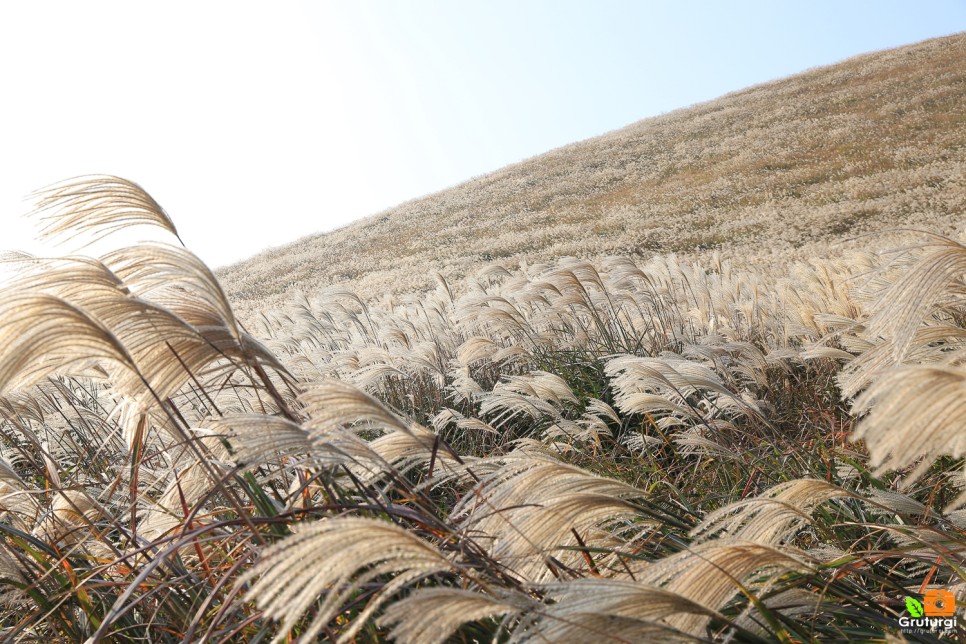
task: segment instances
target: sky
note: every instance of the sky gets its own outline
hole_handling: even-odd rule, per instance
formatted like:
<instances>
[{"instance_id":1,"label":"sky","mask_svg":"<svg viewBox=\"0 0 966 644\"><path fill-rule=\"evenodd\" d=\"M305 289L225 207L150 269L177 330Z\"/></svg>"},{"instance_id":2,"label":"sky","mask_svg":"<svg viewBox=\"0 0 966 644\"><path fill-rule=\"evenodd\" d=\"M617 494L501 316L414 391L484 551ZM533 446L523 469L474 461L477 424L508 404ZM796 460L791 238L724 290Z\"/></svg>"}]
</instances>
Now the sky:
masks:
<instances>
[{"instance_id":1,"label":"sky","mask_svg":"<svg viewBox=\"0 0 966 644\"><path fill-rule=\"evenodd\" d=\"M862 54L966 30L966 0L811 0L807 2L754 1L488 0L201 2L49 2L39 1L0 4L0 249L52 254L36 243L24 196L36 189L80 174L113 174L138 182L167 210L187 246L214 268L242 260L264 249L322 232L561 146L749 86Z\"/></svg>"}]
</instances>

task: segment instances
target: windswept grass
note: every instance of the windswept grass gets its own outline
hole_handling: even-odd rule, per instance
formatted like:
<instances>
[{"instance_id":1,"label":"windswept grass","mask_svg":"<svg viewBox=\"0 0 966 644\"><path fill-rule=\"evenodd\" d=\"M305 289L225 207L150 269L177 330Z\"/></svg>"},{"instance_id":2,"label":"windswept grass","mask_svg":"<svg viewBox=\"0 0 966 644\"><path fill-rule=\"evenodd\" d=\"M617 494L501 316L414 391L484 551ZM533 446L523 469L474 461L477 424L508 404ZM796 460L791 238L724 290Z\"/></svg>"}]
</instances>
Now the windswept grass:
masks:
<instances>
[{"instance_id":1,"label":"windswept grass","mask_svg":"<svg viewBox=\"0 0 966 644\"><path fill-rule=\"evenodd\" d=\"M9 258L18 275L3 293L0 320L0 626L5 639L25 641L494 641L895 641L906 597L943 587L966 599L961 417L966 248L950 239L922 236L923 243L902 252L797 265L779 280L736 270L718 256L706 267L660 256L643 263L622 256L595 262L571 259L511 270L493 264L458 286L439 276L435 291L376 304L341 288L264 313L250 330L238 321L218 281L201 261L177 243L142 244L84 258ZM65 183L41 195L47 228L61 235L75 229L109 241L117 228L148 222L177 242L167 214L135 184L106 176ZM936 641L934 633L906 634L913 641Z\"/></svg>"},{"instance_id":2,"label":"windswept grass","mask_svg":"<svg viewBox=\"0 0 966 644\"><path fill-rule=\"evenodd\" d=\"M367 300L434 287L432 272L437 270L457 286L477 272L480 263L497 261L515 269L552 257L575 256L598 262L608 255L623 255L645 262L655 255L679 254L687 262L719 250L746 269L784 273L795 263L857 250L877 250L916 241L907 229L921 229L949 236L960 234L966 196L966 35L961 34L854 58L639 122L589 140L575 143L391 209L337 230L301 239L218 272L242 319L251 319L268 304L275 307L301 292L314 293L318 284L347 283Z\"/></svg>"}]
</instances>

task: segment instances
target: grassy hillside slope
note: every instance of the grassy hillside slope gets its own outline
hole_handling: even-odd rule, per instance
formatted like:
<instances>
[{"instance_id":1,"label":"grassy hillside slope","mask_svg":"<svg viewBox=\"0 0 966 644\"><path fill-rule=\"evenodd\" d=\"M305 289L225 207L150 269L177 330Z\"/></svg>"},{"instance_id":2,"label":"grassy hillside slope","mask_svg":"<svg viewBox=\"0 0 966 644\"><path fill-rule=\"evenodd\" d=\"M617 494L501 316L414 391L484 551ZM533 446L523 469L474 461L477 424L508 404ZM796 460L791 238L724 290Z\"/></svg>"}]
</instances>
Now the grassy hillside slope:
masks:
<instances>
[{"instance_id":1,"label":"grassy hillside slope","mask_svg":"<svg viewBox=\"0 0 966 644\"><path fill-rule=\"evenodd\" d=\"M854 58L839 64L751 88L705 103L639 122L609 134L555 150L431 196L420 198L333 232L310 237L266 252L219 272L230 298L243 313L255 303L283 299L285 293L352 281L352 287L363 294L422 289L433 283L427 265L452 278L472 273L479 264L496 260L508 265L566 255L592 257L607 254L685 253L717 247L739 265L748 262L779 266L791 260L829 254L844 246L879 247L897 240L862 234L912 226L946 234L958 234L966 195L966 34Z\"/></svg>"},{"instance_id":2,"label":"grassy hillside slope","mask_svg":"<svg viewBox=\"0 0 966 644\"><path fill-rule=\"evenodd\" d=\"M178 238L173 220L138 185L116 176L87 176L41 190L36 205L48 238L87 233L115 246L100 257L7 255L11 277L0 293L0 640L24 642L394 641L403 644L458 642L911 642L966 641L966 479L966 244L919 232L917 247L820 259L849 246L890 247L904 233L861 234L908 224L944 233L959 230L963 208L962 36L861 59L738 94L549 154L325 236L309 239L226 272L245 326L214 275ZM413 295L366 301L382 289L420 288L433 263L452 278ZM132 246L115 232L148 222L159 240ZM322 290L277 307L261 294ZM724 255L695 263L679 256L720 246ZM591 261L552 255L623 253Z\"/></svg>"}]
</instances>

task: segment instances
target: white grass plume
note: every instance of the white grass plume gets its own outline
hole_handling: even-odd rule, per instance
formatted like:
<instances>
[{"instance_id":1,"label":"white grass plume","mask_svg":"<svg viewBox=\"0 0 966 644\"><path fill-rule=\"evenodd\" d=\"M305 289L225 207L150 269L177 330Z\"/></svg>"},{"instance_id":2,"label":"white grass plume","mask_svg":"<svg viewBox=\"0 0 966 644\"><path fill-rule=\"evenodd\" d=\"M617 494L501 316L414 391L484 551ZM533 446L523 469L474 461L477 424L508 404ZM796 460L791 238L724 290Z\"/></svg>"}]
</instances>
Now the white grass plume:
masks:
<instances>
[{"instance_id":1,"label":"white grass plume","mask_svg":"<svg viewBox=\"0 0 966 644\"><path fill-rule=\"evenodd\" d=\"M234 460L248 467L253 467L263 463L276 462L288 456L310 453L312 447L309 433L298 424L281 417L263 414L235 414L222 417L210 418L205 425L215 437L223 437L229 442Z\"/></svg>"},{"instance_id":2,"label":"white grass plume","mask_svg":"<svg viewBox=\"0 0 966 644\"><path fill-rule=\"evenodd\" d=\"M392 430L409 431L409 423L374 397L349 384L333 379L309 386L300 398L310 419L304 426L314 433L323 434L342 427L352 427L358 430Z\"/></svg>"},{"instance_id":3,"label":"white grass plume","mask_svg":"<svg viewBox=\"0 0 966 644\"><path fill-rule=\"evenodd\" d=\"M178 238L176 227L158 203L137 184L128 180L113 176L91 175L68 180L37 191L34 195L37 199L36 215L42 223L42 234L51 237L73 236L79 233L92 233L94 241L128 226L143 224L158 226Z\"/></svg>"},{"instance_id":4,"label":"white grass plume","mask_svg":"<svg viewBox=\"0 0 966 644\"><path fill-rule=\"evenodd\" d=\"M504 598L493 597L482 592L445 587L419 588L408 596L387 606L378 623L382 625L394 625L389 634L390 639L401 644L443 644L462 624L503 615L515 615L521 611L521 605L536 604L534 600L520 601L527 598L520 593L511 596L508 592Z\"/></svg>"},{"instance_id":5,"label":"white grass plume","mask_svg":"<svg viewBox=\"0 0 966 644\"><path fill-rule=\"evenodd\" d=\"M799 528L810 521L812 511L820 505L834 498L851 497L855 495L839 487L818 479L800 479L778 484L756 497L735 502L709 513L691 533L698 543L724 537L774 546L787 542Z\"/></svg>"},{"instance_id":6,"label":"white grass plume","mask_svg":"<svg viewBox=\"0 0 966 644\"><path fill-rule=\"evenodd\" d=\"M491 541L490 555L525 580L542 581L554 578L556 570L551 558L579 571L587 567L583 554L577 551L578 542L574 535L574 530L588 547L621 545L605 527L610 522L623 518L636 517L635 507L628 499L643 497L643 492L621 482L595 476L579 468L533 454L515 452L503 459L502 466L483 477L474 490L453 508L451 516L459 519L460 526L468 535L483 541Z\"/></svg>"},{"instance_id":7,"label":"white grass plume","mask_svg":"<svg viewBox=\"0 0 966 644\"><path fill-rule=\"evenodd\" d=\"M867 414L857 426L854 437L865 440L871 456L871 464L881 470L900 469L919 464L905 476L905 485L911 484L938 458L945 454L960 457L966 454L966 434L963 430L962 420L966 413L966 368L938 365L934 366L910 366L897 368L879 377L855 400L854 409L855 414ZM966 499L961 496L953 503L960 506Z\"/></svg>"},{"instance_id":8,"label":"white grass plume","mask_svg":"<svg viewBox=\"0 0 966 644\"><path fill-rule=\"evenodd\" d=\"M776 578L786 572L807 570L810 566L795 550L786 546L780 549L773 546L731 539L720 539L699 544L677 554L666 557L646 566L639 572L634 571L636 579L644 584L657 586L687 598L703 606L710 611L721 610L740 590L738 584L742 584L754 592L771 585ZM698 614L677 614L668 618L667 622L682 631L698 637L703 636L710 617Z\"/></svg>"},{"instance_id":9,"label":"white grass plume","mask_svg":"<svg viewBox=\"0 0 966 644\"><path fill-rule=\"evenodd\" d=\"M282 622L274 641L281 642L317 600L323 600L306 629L300 632L301 639L308 641L320 633L341 611L345 603L358 589L382 576L392 576L391 580L380 588L365 608L340 635L337 642L350 642L372 613L391 597L427 575L454 569L454 565L433 545L409 531L385 521L348 516L341 516L304 525L293 535L262 551L259 561L237 583L244 585L254 581L247 593L268 616Z\"/></svg>"},{"instance_id":10,"label":"white grass plume","mask_svg":"<svg viewBox=\"0 0 966 644\"><path fill-rule=\"evenodd\" d=\"M517 642L535 640L573 644L581 644L585 642L639 642L648 641L691 642L704 641L703 635L693 623L702 623L719 614L700 602L671 591L631 580L587 578L546 585L552 603L530 614L530 621L517 628L510 641ZM680 629L683 624L688 630Z\"/></svg>"}]
</instances>

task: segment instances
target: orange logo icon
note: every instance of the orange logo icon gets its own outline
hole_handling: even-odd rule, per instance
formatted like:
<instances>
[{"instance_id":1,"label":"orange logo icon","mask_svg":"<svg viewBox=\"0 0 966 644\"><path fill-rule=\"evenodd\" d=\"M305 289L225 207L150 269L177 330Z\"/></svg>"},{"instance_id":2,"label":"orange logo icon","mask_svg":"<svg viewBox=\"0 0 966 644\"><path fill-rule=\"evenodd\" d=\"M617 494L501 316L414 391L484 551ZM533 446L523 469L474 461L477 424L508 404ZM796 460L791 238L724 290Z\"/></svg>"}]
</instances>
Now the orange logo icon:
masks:
<instances>
[{"instance_id":1,"label":"orange logo icon","mask_svg":"<svg viewBox=\"0 0 966 644\"><path fill-rule=\"evenodd\" d=\"M926 617L952 617L955 613L955 597L951 591L938 589L926 591L923 598L923 606Z\"/></svg>"}]
</instances>

